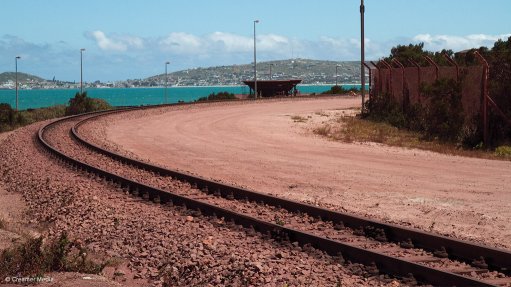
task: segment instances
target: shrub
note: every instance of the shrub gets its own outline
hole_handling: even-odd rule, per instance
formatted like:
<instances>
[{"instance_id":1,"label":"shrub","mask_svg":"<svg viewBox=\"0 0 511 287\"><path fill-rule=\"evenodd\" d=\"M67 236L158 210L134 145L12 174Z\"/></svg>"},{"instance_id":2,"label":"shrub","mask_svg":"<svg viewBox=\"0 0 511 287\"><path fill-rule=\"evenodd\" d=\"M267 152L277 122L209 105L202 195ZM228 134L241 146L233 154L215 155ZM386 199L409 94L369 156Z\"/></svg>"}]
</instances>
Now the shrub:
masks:
<instances>
[{"instance_id":1,"label":"shrub","mask_svg":"<svg viewBox=\"0 0 511 287\"><path fill-rule=\"evenodd\" d=\"M359 91L355 88L346 89L342 86L337 85L333 85L331 89L321 93L322 94L347 94L350 92L357 92Z\"/></svg>"},{"instance_id":2,"label":"shrub","mask_svg":"<svg viewBox=\"0 0 511 287\"><path fill-rule=\"evenodd\" d=\"M210 94L206 97L202 97L197 100L198 101L210 101L229 100L233 100L237 99L234 94L227 92L220 92L218 93L212 93Z\"/></svg>"},{"instance_id":3,"label":"shrub","mask_svg":"<svg viewBox=\"0 0 511 287\"><path fill-rule=\"evenodd\" d=\"M373 95L366 103L366 109L365 107L366 114L363 116L371 120L379 122L385 122L397 127L406 127L407 120L403 111L402 107L388 94Z\"/></svg>"},{"instance_id":4,"label":"shrub","mask_svg":"<svg viewBox=\"0 0 511 287\"><path fill-rule=\"evenodd\" d=\"M65 112L65 106L61 105L52 107L35 109L29 109L22 111L16 111L11 108L9 104L0 104L0 132L8 131L23 126L34 123L35 122L49 119L64 116Z\"/></svg>"},{"instance_id":5,"label":"shrub","mask_svg":"<svg viewBox=\"0 0 511 287\"><path fill-rule=\"evenodd\" d=\"M426 136L432 138L437 137L441 140L454 142L459 141L464 123L465 119L465 116L461 100L462 96L461 91L461 85L453 79L439 79L430 86L426 85L422 87L422 94L429 99L429 103L426 107L425 120L425 132Z\"/></svg>"},{"instance_id":6,"label":"shrub","mask_svg":"<svg viewBox=\"0 0 511 287\"><path fill-rule=\"evenodd\" d=\"M12 276L13 274L25 276L38 275L53 271L76 272L98 274L104 268L105 264L99 264L88 259L86 250L69 240L66 233L62 233L60 237L52 241L48 244L44 246L42 237L29 239L24 243L11 249L4 250L0 255L0 260L3 264L0 265L0 278L5 278L5 276Z\"/></svg>"},{"instance_id":7,"label":"shrub","mask_svg":"<svg viewBox=\"0 0 511 287\"><path fill-rule=\"evenodd\" d=\"M65 115L72 115L85 113L90 112L110 109L112 108L105 100L92 98L87 97L87 92L80 93L78 91L73 99L72 97L69 102L69 106L66 109Z\"/></svg>"}]
</instances>

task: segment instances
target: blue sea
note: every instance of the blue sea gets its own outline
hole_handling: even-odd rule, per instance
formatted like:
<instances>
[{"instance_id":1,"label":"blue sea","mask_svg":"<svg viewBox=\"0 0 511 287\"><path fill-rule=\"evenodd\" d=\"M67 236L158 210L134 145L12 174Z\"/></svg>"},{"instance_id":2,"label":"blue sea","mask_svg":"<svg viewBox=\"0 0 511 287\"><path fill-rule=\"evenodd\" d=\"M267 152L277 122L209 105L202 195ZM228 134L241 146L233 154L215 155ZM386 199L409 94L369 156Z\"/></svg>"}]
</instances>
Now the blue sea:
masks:
<instances>
[{"instance_id":1,"label":"blue sea","mask_svg":"<svg viewBox=\"0 0 511 287\"><path fill-rule=\"evenodd\" d=\"M113 106L129 106L152 105L161 104L165 103L165 88L91 88L86 90L89 97L104 99ZM19 90L18 94L19 100L19 110L47 107L57 105L68 104L70 98L72 98L80 90L72 89L49 89L47 90ZM178 101L191 102L212 93L227 92L237 94L248 94L250 89L246 86L209 86L207 87L169 87L167 91L167 103L177 103ZM333 85L299 85L298 90L302 93L320 93L330 89ZM0 103L5 103L10 104L14 109L15 105L15 90L0 90ZM342 85L346 88L360 88L360 85Z\"/></svg>"}]
</instances>

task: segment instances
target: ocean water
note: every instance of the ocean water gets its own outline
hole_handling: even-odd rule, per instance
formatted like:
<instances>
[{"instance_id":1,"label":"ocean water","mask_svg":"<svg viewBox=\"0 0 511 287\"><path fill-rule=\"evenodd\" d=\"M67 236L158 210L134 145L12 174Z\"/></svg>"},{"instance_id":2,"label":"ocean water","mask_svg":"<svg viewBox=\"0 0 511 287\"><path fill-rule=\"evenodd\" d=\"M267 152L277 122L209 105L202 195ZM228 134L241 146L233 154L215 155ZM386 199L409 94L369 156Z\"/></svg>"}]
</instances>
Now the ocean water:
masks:
<instances>
[{"instance_id":1,"label":"ocean water","mask_svg":"<svg viewBox=\"0 0 511 287\"><path fill-rule=\"evenodd\" d=\"M113 106L133 106L161 104L165 103L165 88L93 88L86 90L89 97L104 99ZM18 90L18 97L19 109L22 110L33 108L40 108L64 104L68 104L70 98L72 98L80 90L70 89L50 89L48 90ZM167 103L175 103L179 101L190 102L213 93L223 92L224 91L236 94L248 94L250 89L246 86L211 86L207 87L169 87L167 91ZM330 89L333 85L298 85L298 90L302 93L320 93ZM14 109L15 105L15 90L0 90L0 103L5 103L10 104ZM359 89L360 85L342 85L346 88L354 87Z\"/></svg>"}]
</instances>

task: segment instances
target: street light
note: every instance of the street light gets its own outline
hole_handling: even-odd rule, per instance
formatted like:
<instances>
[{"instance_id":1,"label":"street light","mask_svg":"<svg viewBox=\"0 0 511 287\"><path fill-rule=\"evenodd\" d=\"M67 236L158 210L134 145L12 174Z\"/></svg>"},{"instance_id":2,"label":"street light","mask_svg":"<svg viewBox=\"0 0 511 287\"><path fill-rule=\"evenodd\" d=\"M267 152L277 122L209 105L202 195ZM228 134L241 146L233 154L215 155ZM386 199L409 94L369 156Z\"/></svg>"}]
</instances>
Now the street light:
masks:
<instances>
[{"instance_id":1,"label":"street light","mask_svg":"<svg viewBox=\"0 0 511 287\"><path fill-rule=\"evenodd\" d=\"M270 63L269 70L270 80L272 80L272 66L274 66L274 64L272 63Z\"/></svg>"},{"instance_id":2,"label":"street light","mask_svg":"<svg viewBox=\"0 0 511 287\"><path fill-rule=\"evenodd\" d=\"M15 59L15 81L16 97L16 111L18 111L18 78L17 63L18 59L22 58L20 56L16 56Z\"/></svg>"},{"instance_id":3,"label":"street light","mask_svg":"<svg viewBox=\"0 0 511 287\"><path fill-rule=\"evenodd\" d=\"M360 10L361 18L361 90L362 104L361 108L363 113L364 112L364 108L365 88L365 69L364 65L365 59L365 46L364 25L364 15L365 11L364 0L361 0Z\"/></svg>"},{"instance_id":4,"label":"street light","mask_svg":"<svg viewBox=\"0 0 511 287\"><path fill-rule=\"evenodd\" d=\"M338 86L338 69L340 66L341 65L336 65L336 73L335 86Z\"/></svg>"},{"instance_id":5,"label":"street light","mask_svg":"<svg viewBox=\"0 0 511 287\"><path fill-rule=\"evenodd\" d=\"M257 99L257 94L258 96L257 89L257 73L256 54L256 24L259 23L259 20L254 20L254 98Z\"/></svg>"},{"instance_id":6,"label":"street light","mask_svg":"<svg viewBox=\"0 0 511 287\"><path fill-rule=\"evenodd\" d=\"M81 48L80 51L80 62L81 60L80 71L81 75L80 82L80 93L83 94L83 51L85 51L85 48Z\"/></svg>"},{"instance_id":7,"label":"street light","mask_svg":"<svg viewBox=\"0 0 511 287\"><path fill-rule=\"evenodd\" d=\"M170 62L168 61L166 62L165 63L165 104L169 103L168 102L167 97L167 88L168 84L167 67L169 63L170 65Z\"/></svg>"}]
</instances>

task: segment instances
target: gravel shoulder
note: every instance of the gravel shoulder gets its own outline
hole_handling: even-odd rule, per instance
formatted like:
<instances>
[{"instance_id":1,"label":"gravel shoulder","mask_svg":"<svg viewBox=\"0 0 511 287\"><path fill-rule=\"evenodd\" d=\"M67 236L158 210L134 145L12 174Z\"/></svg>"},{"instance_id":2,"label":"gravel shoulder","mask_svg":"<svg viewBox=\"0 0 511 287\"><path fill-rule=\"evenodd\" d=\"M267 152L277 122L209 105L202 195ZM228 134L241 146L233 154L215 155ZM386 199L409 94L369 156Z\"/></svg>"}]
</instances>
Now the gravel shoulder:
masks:
<instances>
[{"instance_id":1,"label":"gravel shoulder","mask_svg":"<svg viewBox=\"0 0 511 287\"><path fill-rule=\"evenodd\" d=\"M230 103L171 108L131 113L91 124L89 130L100 128L95 138L104 138L110 145L155 163L256 190L354 213L442 234L504 248L511 249L511 162L490 160L444 155L426 151L390 147L371 143L343 143L331 141L312 134L312 129L336 113L349 112L361 102L359 98L338 97L292 101L265 101L257 103Z\"/></svg>"}]
</instances>

